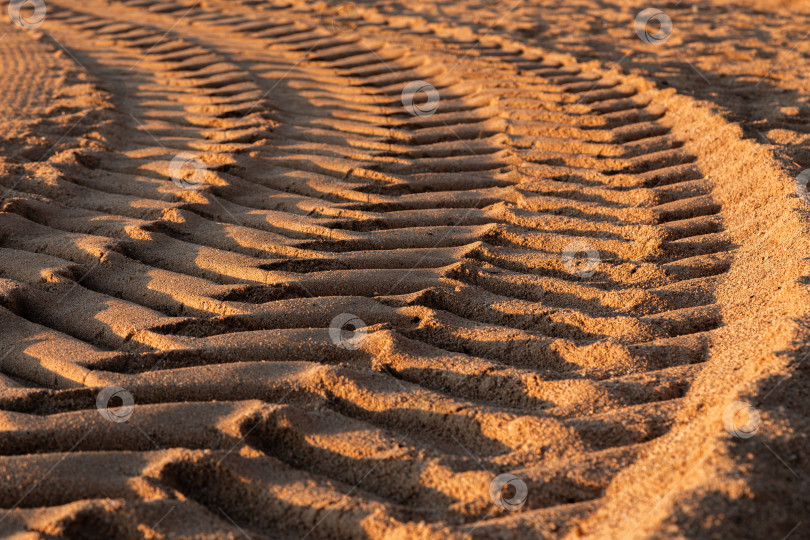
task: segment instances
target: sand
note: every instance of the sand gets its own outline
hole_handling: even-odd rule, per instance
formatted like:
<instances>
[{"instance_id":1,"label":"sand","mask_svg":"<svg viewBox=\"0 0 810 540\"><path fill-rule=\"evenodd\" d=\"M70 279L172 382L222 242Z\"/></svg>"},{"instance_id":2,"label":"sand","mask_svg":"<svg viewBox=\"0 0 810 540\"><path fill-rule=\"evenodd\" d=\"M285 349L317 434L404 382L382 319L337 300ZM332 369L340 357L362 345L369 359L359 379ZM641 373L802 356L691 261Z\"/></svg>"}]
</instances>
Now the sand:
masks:
<instances>
[{"instance_id":1,"label":"sand","mask_svg":"<svg viewBox=\"0 0 810 540\"><path fill-rule=\"evenodd\" d=\"M808 383L810 203L794 180L810 162L807 146L806 14L793 3L676 2L664 7L674 27L665 44L645 43L632 29L639 6L622 1L349 3L258 1L48 0L44 21L25 11L25 30L2 14L0 36L0 536L19 538L493 538L803 538L810 534Z\"/></svg>"}]
</instances>

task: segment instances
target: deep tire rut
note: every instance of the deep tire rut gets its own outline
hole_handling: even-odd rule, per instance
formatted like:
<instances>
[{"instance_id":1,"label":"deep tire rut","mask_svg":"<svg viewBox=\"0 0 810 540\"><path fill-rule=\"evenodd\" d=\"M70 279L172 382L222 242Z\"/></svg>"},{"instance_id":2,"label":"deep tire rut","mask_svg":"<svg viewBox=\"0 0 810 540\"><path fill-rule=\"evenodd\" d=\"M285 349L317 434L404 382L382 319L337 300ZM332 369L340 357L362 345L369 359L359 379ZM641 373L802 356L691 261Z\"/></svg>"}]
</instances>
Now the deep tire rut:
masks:
<instances>
[{"instance_id":1,"label":"deep tire rut","mask_svg":"<svg viewBox=\"0 0 810 540\"><path fill-rule=\"evenodd\" d=\"M734 261L734 243L724 231L723 211L697 158L674 133L664 105L629 81L502 38L481 44L440 28L416 31L416 20L386 21L372 33L362 18L331 28L322 12L265 3L89 2L82 6L50 0L48 29L106 93L105 117L96 124L104 147L81 148L48 162L49 180L4 178L0 271L0 323L4 328L0 409L24 430L6 430L0 443L0 477L18 479L0 488L0 507L15 508L0 527L41 527L47 508L78 504L81 511L47 526L63 532L100 522L117 534L193 535L201 520L220 535L278 538L503 537L520 528L542 537L560 537L600 506L610 481L670 430L724 320L714 292ZM489 496L490 481L507 471L521 476L531 494L522 513L500 512ZM107 422L96 409L95 395L112 384L134 395L134 412L126 423ZM401 101L404 86L419 79L433 84L441 98L435 114L409 115ZM184 189L172 180L172 159L187 152L204 165L201 189ZM343 313L360 322L365 337L355 348L337 345L329 326ZM564 254L570 250L599 258L592 272L571 272ZM31 479L49 477L26 492Z\"/></svg>"}]
</instances>

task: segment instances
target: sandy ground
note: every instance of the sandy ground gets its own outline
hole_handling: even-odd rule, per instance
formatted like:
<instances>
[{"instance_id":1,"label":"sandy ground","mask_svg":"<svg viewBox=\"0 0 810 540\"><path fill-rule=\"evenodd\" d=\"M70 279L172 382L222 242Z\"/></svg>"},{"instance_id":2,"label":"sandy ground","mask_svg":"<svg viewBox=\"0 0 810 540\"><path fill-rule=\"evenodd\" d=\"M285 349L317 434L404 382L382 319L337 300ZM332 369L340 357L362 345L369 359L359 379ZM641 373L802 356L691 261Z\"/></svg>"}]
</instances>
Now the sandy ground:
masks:
<instances>
[{"instance_id":1,"label":"sandy ground","mask_svg":"<svg viewBox=\"0 0 810 540\"><path fill-rule=\"evenodd\" d=\"M643 5L603 0L488 2L464 1L326 3L269 1L35 0L45 11L3 4L0 36L0 536L19 538L594 538L804 538L810 536L810 405L808 401L810 201L799 174L809 166L810 16L803 3L670 2L660 7L672 22L637 35L633 22Z\"/></svg>"}]
</instances>

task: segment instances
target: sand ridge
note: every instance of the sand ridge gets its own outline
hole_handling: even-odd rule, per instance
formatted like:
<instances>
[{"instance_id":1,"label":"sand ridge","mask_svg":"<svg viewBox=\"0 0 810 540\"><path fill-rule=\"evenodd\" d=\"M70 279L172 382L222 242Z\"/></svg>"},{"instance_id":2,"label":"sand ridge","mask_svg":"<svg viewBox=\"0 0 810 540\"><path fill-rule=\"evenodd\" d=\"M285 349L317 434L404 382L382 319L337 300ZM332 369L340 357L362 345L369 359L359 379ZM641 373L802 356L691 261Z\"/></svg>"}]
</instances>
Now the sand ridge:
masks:
<instances>
[{"instance_id":1,"label":"sand ridge","mask_svg":"<svg viewBox=\"0 0 810 540\"><path fill-rule=\"evenodd\" d=\"M60 98L80 123L36 164L17 145L3 157L0 227L0 407L1 531L72 537L463 538L667 536L675 528L689 536L744 532L748 504L795 488L776 459L801 469L800 414L761 407L770 434L750 441L781 475L767 487L750 459L720 421L728 402L772 395L774 380L787 379L779 393L796 388L806 312L806 212L778 161L703 104L648 81L532 45L504 27L483 35L479 26L359 5L339 14L309 3L90 1L80 6L58 0L48 2L47 34L15 33L13 42L55 55L74 83ZM500 510L489 492L495 476L516 474L529 492L519 511ZM436 111L409 113L402 89L411 81L426 81L441 95ZM124 422L99 415L98 394L116 386L135 400ZM756 523L757 534L786 534L805 501L799 496L790 511ZM572 269L564 254L572 249L598 254L593 269ZM351 340L333 326L344 314L357 328ZM735 516L737 526L705 523L706 514Z\"/></svg>"}]
</instances>

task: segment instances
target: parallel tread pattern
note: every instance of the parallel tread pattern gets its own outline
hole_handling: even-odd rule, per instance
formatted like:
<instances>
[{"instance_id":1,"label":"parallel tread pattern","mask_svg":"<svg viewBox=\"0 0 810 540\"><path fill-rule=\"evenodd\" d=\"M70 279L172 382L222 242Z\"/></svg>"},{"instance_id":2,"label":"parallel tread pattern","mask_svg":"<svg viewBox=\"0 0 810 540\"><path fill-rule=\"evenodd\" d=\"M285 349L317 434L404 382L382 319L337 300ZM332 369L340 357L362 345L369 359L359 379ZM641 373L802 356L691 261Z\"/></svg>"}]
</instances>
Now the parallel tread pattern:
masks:
<instances>
[{"instance_id":1,"label":"parallel tread pattern","mask_svg":"<svg viewBox=\"0 0 810 540\"><path fill-rule=\"evenodd\" d=\"M5 179L0 238L0 343L0 405L6 426L0 446L0 477L17 478L0 489L0 507L14 508L7 522L34 529L60 513L43 507L80 508L82 516L105 515L121 530L177 507L177 514L154 527L159 534L191 534L180 520L202 516L226 536L242 529L268 537L356 537L388 534L485 537L519 522L554 522L557 534L594 509L611 479L668 430L722 320L711 293L734 257L709 182L661 120L666 112L629 84L544 58L516 43L474 46L447 34L387 24L375 40L363 32L363 22L346 35L328 32L319 13L262 2L229 3L225 16L187 2L121 1L107 12L49 1L49 25L93 73L125 79L126 94L112 93L114 124L127 130L126 141L107 140L108 150L78 150L75 159L51 162L51 179ZM495 516L487 489L493 476L504 471L521 474L532 494L524 513ZM136 395L135 414L124 424L106 423L94 409L98 387L117 384ZM441 92L441 108L432 116L410 116L399 101L403 86L412 80L428 80ZM194 152L207 164L206 186L198 191L181 190L168 176L169 163L178 152ZM336 349L327 328L340 313L351 313L367 324L367 337L357 350ZM559 255L575 240L597 249L602 260L595 275L581 279L567 272ZM50 477L62 490L21 490L26 478L47 472L58 458L66 461ZM83 476L90 468L108 473L97 484Z\"/></svg>"}]
</instances>

